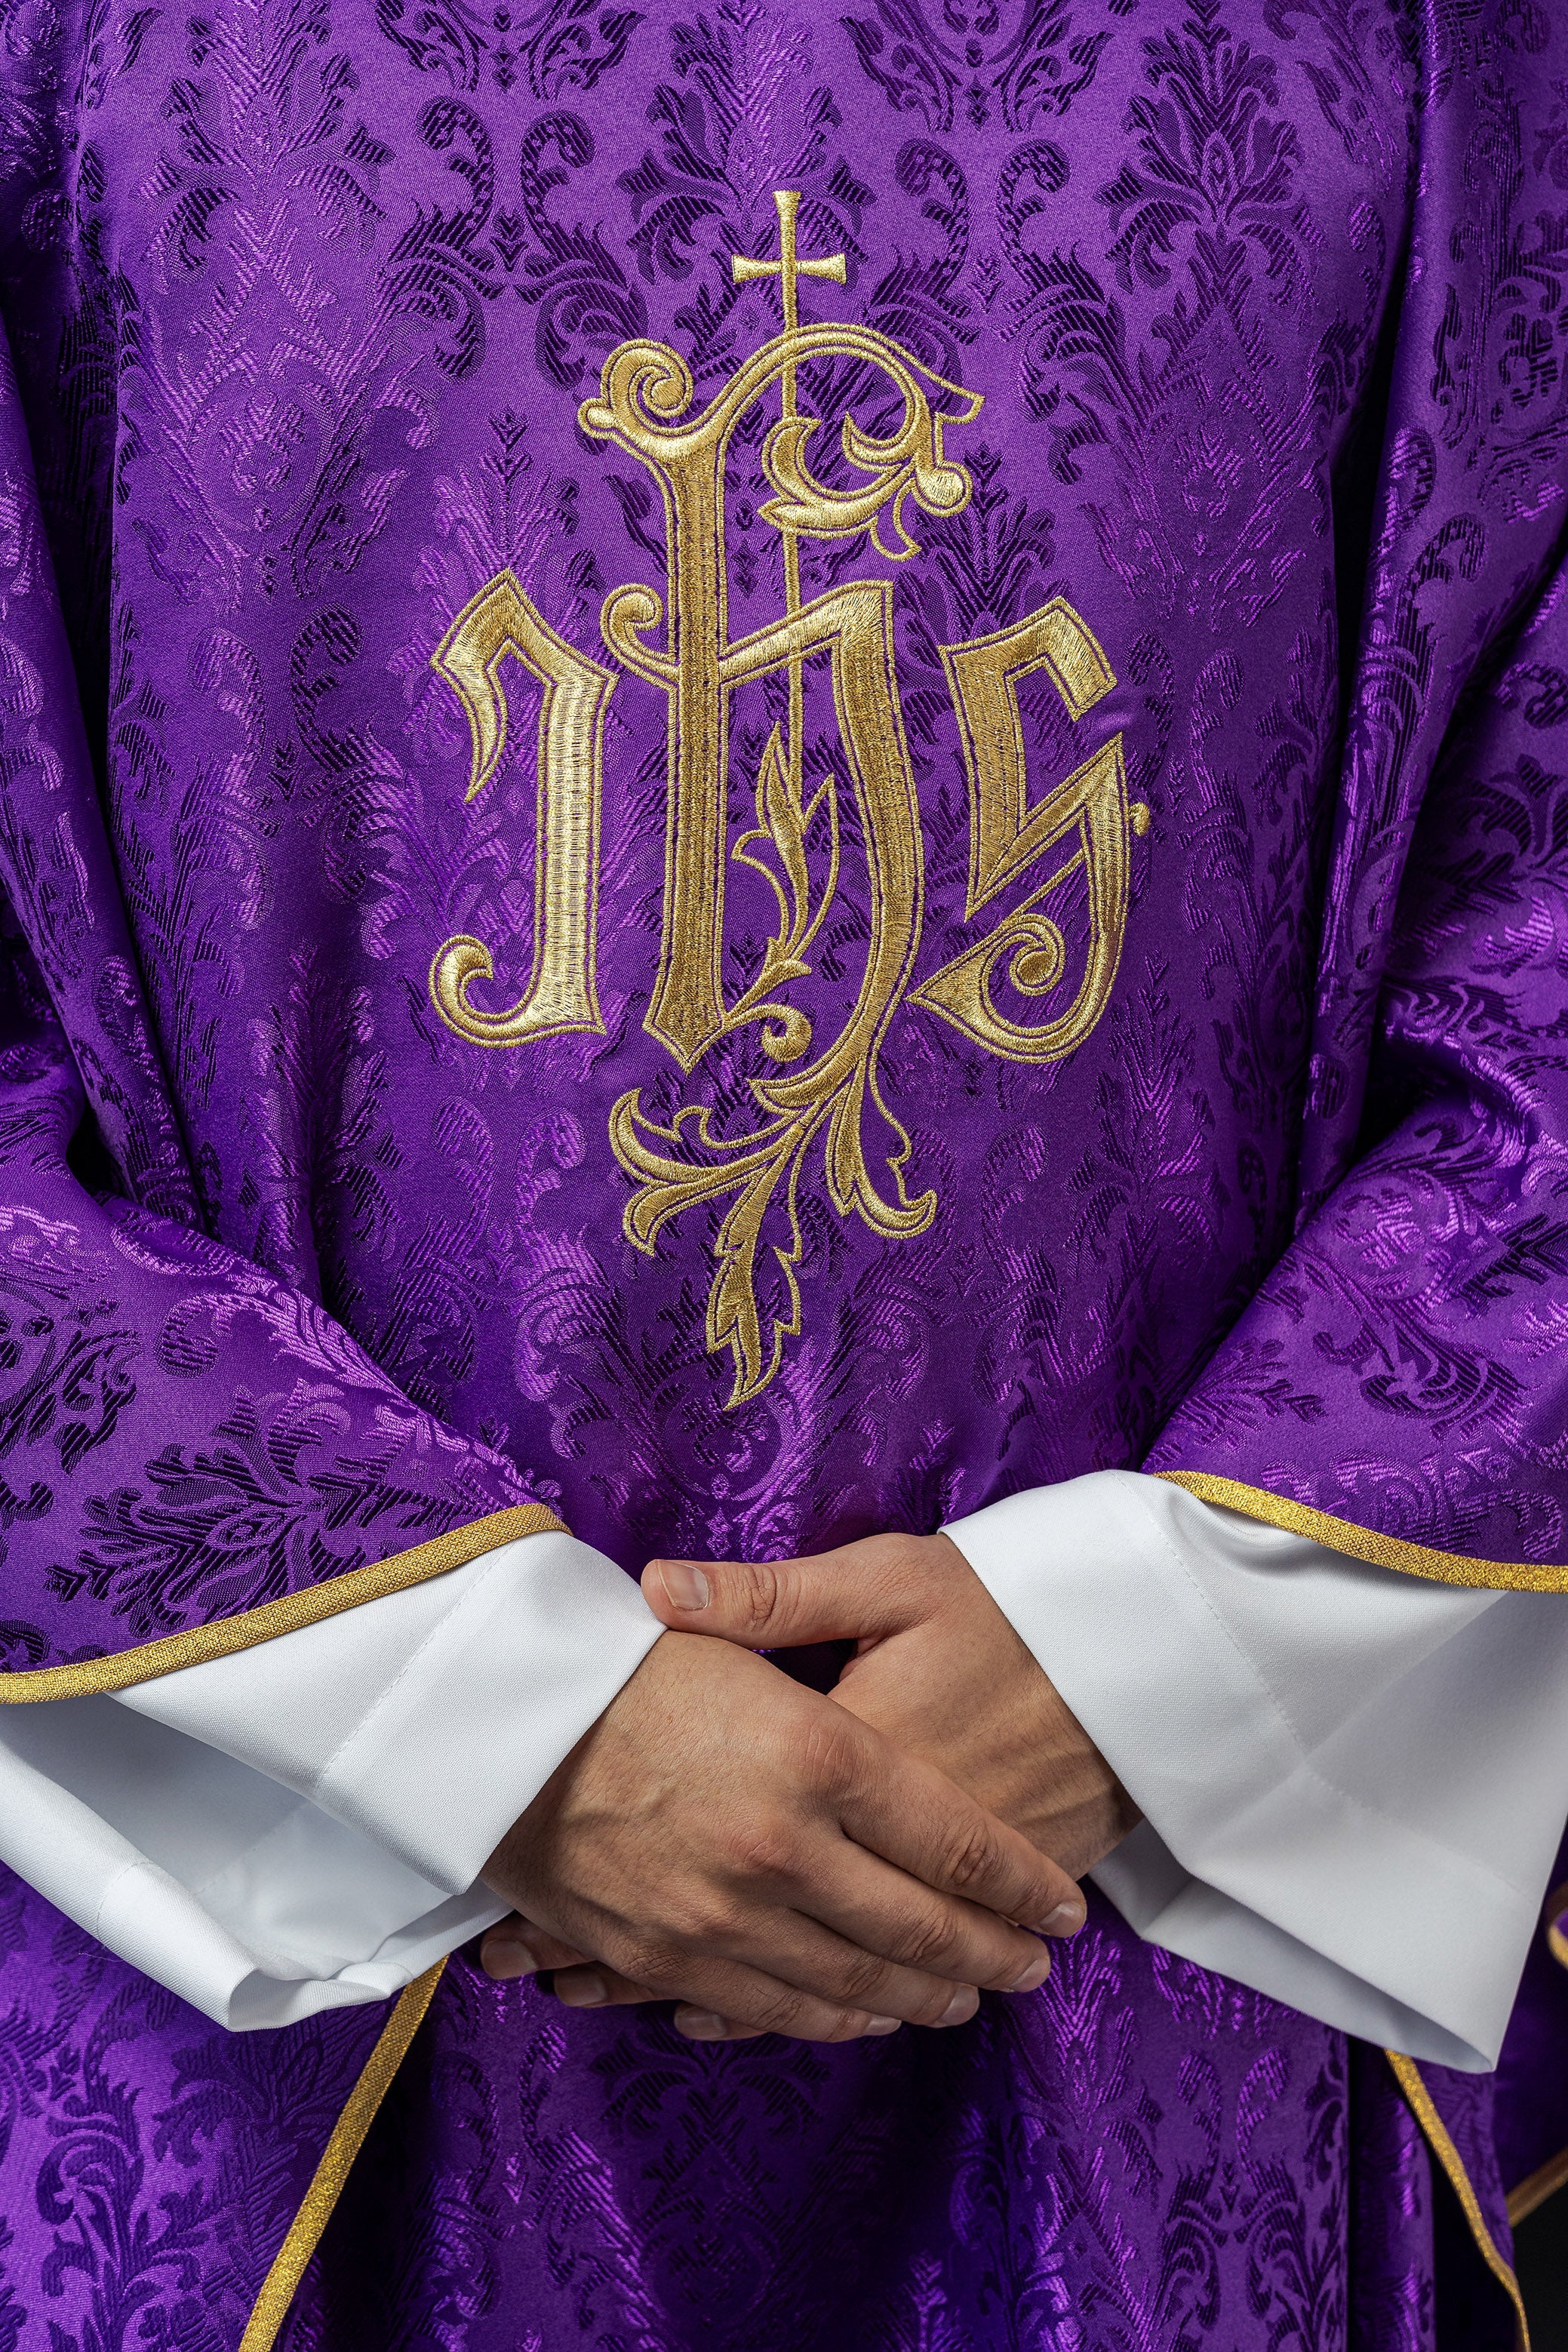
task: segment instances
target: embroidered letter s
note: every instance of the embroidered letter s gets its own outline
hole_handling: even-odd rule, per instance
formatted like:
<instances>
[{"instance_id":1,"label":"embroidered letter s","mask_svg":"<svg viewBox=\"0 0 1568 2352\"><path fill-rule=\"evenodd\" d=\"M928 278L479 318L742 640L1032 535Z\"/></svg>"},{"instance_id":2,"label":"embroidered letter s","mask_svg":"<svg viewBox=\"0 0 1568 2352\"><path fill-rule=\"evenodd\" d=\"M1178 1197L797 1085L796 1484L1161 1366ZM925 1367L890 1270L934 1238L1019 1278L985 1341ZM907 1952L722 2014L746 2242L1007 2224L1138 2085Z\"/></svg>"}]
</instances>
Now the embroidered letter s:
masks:
<instances>
[{"instance_id":1,"label":"embroidered letter s","mask_svg":"<svg viewBox=\"0 0 1568 2352\"><path fill-rule=\"evenodd\" d=\"M911 992L910 1000L939 1013L988 1049L1009 1058L1043 1064L1061 1058L1084 1042L1105 1007L1120 961L1128 906L1128 832L1146 829L1150 812L1140 803L1129 807L1120 731L1031 808L1016 688L1020 677L1044 667L1074 720L1082 717L1114 688L1115 677L1091 631L1066 599L1058 596L1020 623L979 639L941 649L960 729L971 801L971 856L966 912L971 919L1005 885L1070 833L1078 837L1073 852L1022 905ZM1043 908L1047 898L1081 866L1086 877L1089 937L1083 978L1072 1002L1056 1017L1035 1026L1011 1021L994 1001L992 991L999 965L1019 992L1037 997L1056 989L1067 967L1062 932Z\"/></svg>"}]
</instances>

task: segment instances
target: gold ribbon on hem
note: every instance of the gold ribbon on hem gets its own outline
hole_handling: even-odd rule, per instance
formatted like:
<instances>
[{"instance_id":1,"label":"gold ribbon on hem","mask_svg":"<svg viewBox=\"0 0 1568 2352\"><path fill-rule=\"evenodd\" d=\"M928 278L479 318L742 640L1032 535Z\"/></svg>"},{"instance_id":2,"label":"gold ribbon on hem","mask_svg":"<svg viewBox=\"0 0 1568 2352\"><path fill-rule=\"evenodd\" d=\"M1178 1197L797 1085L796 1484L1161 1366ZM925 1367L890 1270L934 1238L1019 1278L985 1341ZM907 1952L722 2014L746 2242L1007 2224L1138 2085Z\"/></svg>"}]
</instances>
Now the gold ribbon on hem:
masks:
<instances>
[{"instance_id":1,"label":"gold ribbon on hem","mask_svg":"<svg viewBox=\"0 0 1568 2352\"><path fill-rule=\"evenodd\" d=\"M495 1512L381 1561L219 1621L103 1656L53 1667L0 1672L0 1704L38 1702L115 1692L198 1664L236 1654L460 1567L489 1549L536 1533L565 1530L563 1521L546 1506L532 1503Z\"/></svg>"},{"instance_id":2,"label":"gold ribbon on hem","mask_svg":"<svg viewBox=\"0 0 1568 2352\"><path fill-rule=\"evenodd\" d=\"M1568 1592L1568 1566L1493 1561L1434 1549L1373 1530L1292 1499L1217 1475L1202 1472L1163 1471L1152 1475L1181 1486L1202 1500L1301 1535L1340 1552L1403 1573L1471 1589Z\"/></svg>"},{"instance_id":3,"label":"gold ribbon on hem","mask_svg":"<svg viewBox=\"0 0 1568 2352\"><path fill-rule=\"evenodd\" d=\"M1516 2274L1495 2243L1460 2154L1436 2110L1415 2060L1389 2050L1384 2053L1434 2157L1455 2191L1479 2253L1510 2298L1516 2316L1519 2352L1531 2352L1528 2322Z\"/></svg>"},{"instance_id":4,"label":"gold ribbon on hem","mask_svg":"<svg viewBox=\"0 0 1568 2352\"><path fill-rule=\"evenodd\" d=\"M429 2007L447 1962L443 1959L413 1981L400 1996L334 2127L310 2185L263 2283L237 2352L270 2352L307 2265L321 2237L373 2120Z\"/></svg>"}]
</instances>

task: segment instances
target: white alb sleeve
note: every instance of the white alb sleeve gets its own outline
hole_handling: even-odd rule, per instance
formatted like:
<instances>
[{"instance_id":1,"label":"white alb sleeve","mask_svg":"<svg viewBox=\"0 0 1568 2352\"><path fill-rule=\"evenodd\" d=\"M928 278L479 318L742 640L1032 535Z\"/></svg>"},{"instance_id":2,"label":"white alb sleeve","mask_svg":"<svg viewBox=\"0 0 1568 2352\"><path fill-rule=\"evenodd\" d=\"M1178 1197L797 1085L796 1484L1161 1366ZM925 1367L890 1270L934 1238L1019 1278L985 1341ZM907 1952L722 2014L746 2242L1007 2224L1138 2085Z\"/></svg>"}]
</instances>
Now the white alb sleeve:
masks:
<instances>
[{"instance_id":1,"label":"white alb sleeve","mask_svg":"<svg viewBox=\"0 0 1568 2352\"><path fill-rule=\"evenodd\" d=\"M107 1696L0 1706L0 1857L110 1949L233 2030L279 2026L330 2007L384 1999L506 1911L478 1877L499 1840L648 1653L663 1630L633 1581L603 1555L563 1534L541 1533L496 1549L458 1569L252 1648Z\"/></svg>"},{"instance_id":2,"label":"white alb sleeve","mask_svg":"<svg viewBox=\"0 0 1568 2352\"><path fill-rule=\"evenodd\" d=\"M1143 1813L1142 1822L1090 1875L1142 1937L1358 2036L1415 2056L1477 2072L1494 2065L1568 1809L1568 1602L1553 1596L1458 1588L1382 1569L1198 1500L1167 1481L1117 1470L1018 1494L947 1528Z\"/></svg>"}]
</instances>

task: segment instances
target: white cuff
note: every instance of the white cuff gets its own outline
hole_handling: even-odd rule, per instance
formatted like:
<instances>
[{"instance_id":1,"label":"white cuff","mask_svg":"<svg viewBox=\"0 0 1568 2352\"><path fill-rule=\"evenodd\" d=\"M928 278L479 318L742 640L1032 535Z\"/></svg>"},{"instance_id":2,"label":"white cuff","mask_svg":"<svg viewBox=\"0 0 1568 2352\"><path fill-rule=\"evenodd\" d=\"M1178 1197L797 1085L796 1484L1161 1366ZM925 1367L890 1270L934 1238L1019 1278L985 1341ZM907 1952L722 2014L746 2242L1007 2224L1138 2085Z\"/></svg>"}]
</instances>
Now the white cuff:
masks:
<instances>
[{"instance_id":1,"label":"white cuff","mask_svg":"<svg viewBox=\"0 0 1568 2352\"><path fill-rule=\"evenodd\" d=\"M1104 1472L1011 1497L948 1529L1147 1818L1092 1876L1142 1936L1350 2032L1473 2072L1494 2064L1568 1805L1568 1610L1550 1596L1464 1591L1371 1567L1291 1535L1201 1504L1180 1488L1131 1472Z\"/></svg>"},{"instance_id":2,"label":"white cuff","mask_svg":"<svg viewBox=\"0 0 1568 2352\"><path fill-rule=\"evenodd\" d=\"M322 2009L386 1997L506 1910L477 1879L500 1837L627 1679L662 1632L634 1582L604 1556L563 1535L537 1535L498 1549L443 1576L252 1649L107 1696L0 1708L0 1855L83 1927L219 2022L238 2030L283 2024Z\"/></svg>"}]
</instances>

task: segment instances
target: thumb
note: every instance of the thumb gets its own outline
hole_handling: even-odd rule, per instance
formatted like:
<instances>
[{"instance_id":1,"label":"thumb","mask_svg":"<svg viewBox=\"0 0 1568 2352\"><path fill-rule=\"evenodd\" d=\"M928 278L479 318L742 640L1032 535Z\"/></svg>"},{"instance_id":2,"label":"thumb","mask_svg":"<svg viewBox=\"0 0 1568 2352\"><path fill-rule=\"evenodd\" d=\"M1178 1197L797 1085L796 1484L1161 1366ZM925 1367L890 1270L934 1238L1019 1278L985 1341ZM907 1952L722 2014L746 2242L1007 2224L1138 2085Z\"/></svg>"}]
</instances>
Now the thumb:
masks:
<instances>
[{"instance_id":1,"label":"thumb","mask_svg":"<svg viewBox=\"0 0 1568 2352\"><path fill-rule=\"evenodd\" d=\"M700 1562L661 1559L649 1561L641 1580L645 1598L656 1615L671 1629L708 1633L752 1649L797 1646L838 1639L876 1639L906 1628L926 1613L915 1574L892 1575L874 1556L881 1547L867 1541L813 1557L773 1562Z\"/></svg>"}]
</instances>

